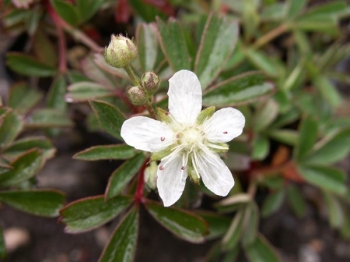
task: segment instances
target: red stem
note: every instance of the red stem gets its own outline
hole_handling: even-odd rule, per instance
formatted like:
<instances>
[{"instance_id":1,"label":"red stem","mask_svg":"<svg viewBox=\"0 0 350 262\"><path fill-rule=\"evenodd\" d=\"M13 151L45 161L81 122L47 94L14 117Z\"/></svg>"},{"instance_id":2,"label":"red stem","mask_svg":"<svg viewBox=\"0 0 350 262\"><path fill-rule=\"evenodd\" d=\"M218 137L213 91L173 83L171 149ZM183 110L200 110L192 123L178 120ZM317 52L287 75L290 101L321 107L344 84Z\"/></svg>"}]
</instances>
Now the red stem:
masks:
<instances>
[{"instance_id":1,"label":"red stem","mask_svg":"<svg viewBox=\"0 0 350 262\"><path fill-rule=\"evenodd\" d=\"M144 176L145 170L149 161L149 159L146 159L141 168L139 171L138 177L138 181L137 188L135 193L134 200L136 204L144 203L145 200L143 195L144 183Z\"/></svg>"},{"instance_id":2,"label":"red stem","mask_svg":"<svg viewBox=\"0 0 350 262\"><path fill-rule=\"evenodd\" d=\"M58 41L59 49L59 71L62 73L66 73L67 69L67 59L66 40L63 28L66 23L60 18L54 9L51 5L50 2L46 1L46 8L57 30Z\"/></svg>"}]
</instances>

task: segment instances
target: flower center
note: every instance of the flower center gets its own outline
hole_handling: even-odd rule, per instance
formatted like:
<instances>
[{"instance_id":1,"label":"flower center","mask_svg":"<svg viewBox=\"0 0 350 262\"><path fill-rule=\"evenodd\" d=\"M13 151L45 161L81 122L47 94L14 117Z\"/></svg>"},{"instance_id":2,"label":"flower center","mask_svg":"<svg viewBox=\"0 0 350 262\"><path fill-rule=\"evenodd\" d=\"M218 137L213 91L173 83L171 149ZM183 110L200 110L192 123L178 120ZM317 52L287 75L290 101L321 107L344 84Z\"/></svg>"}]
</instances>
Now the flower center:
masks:
<instances>
[{"instance_id":1,"label":"flower center","mask_svg":"<svg viewBox=\"0 0 350 262\"><path fill-rule=\"evenodd\" d=\"M199 128L197 127L188 127L178 134L179 141L185 150L189 150L190 151L194 150L199 144L203 142L203 134Z\"/></svg>"}]
</instances>

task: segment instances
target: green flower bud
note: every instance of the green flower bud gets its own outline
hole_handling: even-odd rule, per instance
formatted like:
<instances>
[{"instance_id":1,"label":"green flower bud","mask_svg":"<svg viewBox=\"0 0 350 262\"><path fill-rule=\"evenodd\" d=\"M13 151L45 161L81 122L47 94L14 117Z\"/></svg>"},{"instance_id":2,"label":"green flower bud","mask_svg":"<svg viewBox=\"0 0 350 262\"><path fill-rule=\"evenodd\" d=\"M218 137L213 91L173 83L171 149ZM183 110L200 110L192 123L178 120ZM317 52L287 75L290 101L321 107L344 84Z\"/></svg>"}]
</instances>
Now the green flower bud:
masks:
<instances>
[{"instance_id":1,"label":"green flower bud","mask_svg":"<svg viewBox=\"0 0 350 262\"><path fill-rule=\"evenodd\" d=\"M160 80L159 76L152 71L150 71L144 73L141 78L141 86L145 89L147 93L151 95L155 93L159 87L160 85L161 80Z\"/></svg>"},{"instance_id":2,"label":"green flower bud","mask_svg":"<svg viewBox=\"0 0 350 262\"><path fill-rule=\"evenodd\" d=\"M137 105L142 105L146 104L147 100L147 96L145 92L142 88L138 86L133 86L135 87L130 87L127 91L127 95L129 99L132 103L132 104Z\"/></svg>"},{"instance_id":3,"label":"green flower bud","mask_svg":"<svg viewBox=\"0 0 350 262\"><path fill-rule=\"evenodd\" d=\"M145 169L144 178L144 182L145 180L146 185L149 189L154 190L157 188L157 173L158 167L156 162L154 161L152 161L150 165L150 166Z\"/></svg>"},{"instance_id":4,"label":"green flower bud","mask_svg":"<svg viewBox=\"0 0 350 262\"><path fill-rule=\"evenodd\" d=\"M133 59L136 58L137 54L137 48L134 42L128 38L121 35L116 36L112 34L111 39L109 46L105 49L105 58L108 63L112 66L117 68L121 68L126 66L130 64Z\"/></svg>"}]
</instances>

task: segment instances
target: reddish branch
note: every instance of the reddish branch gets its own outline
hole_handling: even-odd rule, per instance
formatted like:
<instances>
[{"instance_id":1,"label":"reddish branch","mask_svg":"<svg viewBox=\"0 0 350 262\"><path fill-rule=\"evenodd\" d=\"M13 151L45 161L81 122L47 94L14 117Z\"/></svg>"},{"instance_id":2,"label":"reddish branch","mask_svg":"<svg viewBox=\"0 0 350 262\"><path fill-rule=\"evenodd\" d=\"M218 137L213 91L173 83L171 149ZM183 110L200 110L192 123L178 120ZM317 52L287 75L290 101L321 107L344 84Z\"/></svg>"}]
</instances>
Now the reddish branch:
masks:
<instances>
[{"instance_id":1,"label":"reddish branch","mask_svg":"<svg viewBox=\"0 0 350 262\"><path fill-rule=\"evenodd\" d=\"M59 71L62 73L66 73L67 69L67 64L66 55L67 57L66 40L65 35L63 30L63 26L65 23L58 15L56 11L53 8L51 4L47 1L46 2L46 8L57 30L58 41L59 49Z\"/></svg>"},{"instance_id":2,"label":"reddish branch","mask_svg":"<svg viewBox=\"0 0 350 262\"><path fill-rule=\"evenodd\" d=\"M137 204L144 203L144 199L145 200L143 195L144 185L144 176L145 170L149 161L149 159L146 159L146 160L143 164L140 170L139 171L138 178L138 182L136 190L134 197L135 203Z\"/></svg>"}]
</instances>

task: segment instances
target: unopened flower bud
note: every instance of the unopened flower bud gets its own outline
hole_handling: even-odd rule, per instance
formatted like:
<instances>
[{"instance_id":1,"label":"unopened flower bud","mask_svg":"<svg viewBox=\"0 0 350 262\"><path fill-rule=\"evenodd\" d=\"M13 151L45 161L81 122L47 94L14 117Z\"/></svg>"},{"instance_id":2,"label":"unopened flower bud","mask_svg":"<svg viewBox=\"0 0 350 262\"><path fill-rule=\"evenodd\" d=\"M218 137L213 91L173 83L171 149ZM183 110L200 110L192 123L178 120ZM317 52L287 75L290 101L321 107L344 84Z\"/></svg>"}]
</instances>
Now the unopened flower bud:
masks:
<instances>
[{"instance_id":1,"label":"unopened flower bud","mask_svg":"<svg viewBox=\"0 0 350 262\"><path fill-rule=\"evenodd\" d=\"M132 103L132 104L137 105L142 105L146 104L147 100L147 96L145 92L142 88L138 86L133 86L135 87L130 87L127 91L127 95L129 99Z\"/></svg>"},{"instance_id":2,"label":"unopened flower bud","mask_svg":"<svg viewBox=\"0 0 350 262\"><path fill-rule=\"evenodd\" d=\"M105 49L105 58L108 63L114 67L119 68L125 67L125 66L129 65L134 58L136 58L137 54L137 48L134 42L128 38L121 35L116 36L112 34L111 39L111 40L108 47L106 48Z\"/></svg>"},{"instance_id":3,"label":"unopened flower bud","mask_svg":"<svg viewBox=\"0 0 350 262\"><path fill-rule=\"evenodd\" d=\"M158 167L156 162L154 161L152 161L149 167L148 166L145 170L144 176L144 180L148 188L152 189L150 190L155 190L157 186L157 173Z\"/></svg>"},{"instance_id":4,"label":"unopened flower bud","mask_svg":"<svg viewBox=\"0 0 350 262\"><path fill-rule=\"evenodd\" d=\"M160 85L161 80L160 80L159 76L152 71L150 71L144 73L141 78L141 86L145 89L148 94L153 94L156 92Z\"/></svg>"}]
</instances>

